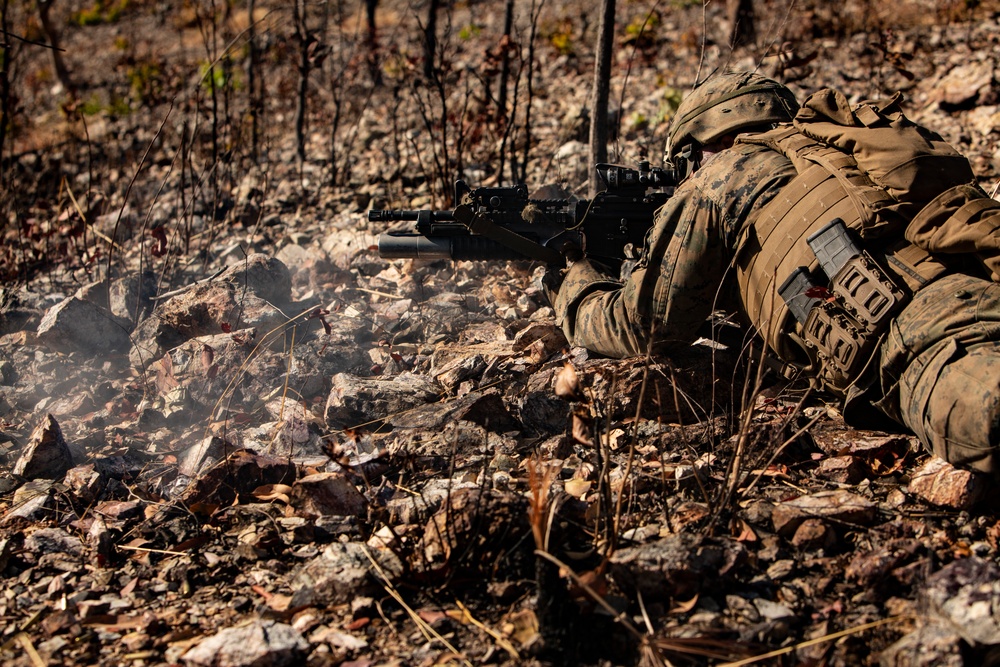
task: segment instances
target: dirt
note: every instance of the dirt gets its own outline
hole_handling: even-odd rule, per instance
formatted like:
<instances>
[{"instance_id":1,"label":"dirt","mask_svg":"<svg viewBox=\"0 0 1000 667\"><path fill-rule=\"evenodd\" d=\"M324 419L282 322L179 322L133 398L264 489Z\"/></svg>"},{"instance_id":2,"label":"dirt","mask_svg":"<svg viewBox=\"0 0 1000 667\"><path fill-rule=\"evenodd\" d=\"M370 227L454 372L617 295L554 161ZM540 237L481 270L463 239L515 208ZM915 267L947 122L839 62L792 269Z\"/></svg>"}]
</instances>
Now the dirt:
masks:
<instances>
[{"instance_id":1,"label":"dirt","mask_svg":"<svg viewBox=\"0 0 1000 667\"><path fill-rule=\"evenodd\" d=\"M380 3L373 43L360 5L259 2L248 4L132 0L91 4L61 0L50 9L69 79L60 83L37 10L20 3L6 9L5 61L10 63L9 121L4 135L0 315L0 613L4 664L141 665L721 664L761 656L758 664L982 664L1000 638L988 615L975 615L975 594L993 601L1000 526L989 482L930 460L910 434L849 430L832 399L767 374L757 388L753 352L697 346L674 359L607 361L565 344L537 282L540 266L525 262L390 260L377 257L374 240L388 225L367 220L369 208L450 208L453 183L554 185L586 197L588 113L599 10L596 3L516 3L512 38L503 41L503 2L454 3L439 10L431 81L425 79L424 36L428 4ZM730 50L724 3L619 3L612 87L615 163L659 162L670 115L692 83L718 68L760 68L802 95L832 85L856 100L905 93L907 115L937 131L966 155L987 192L1000 185L999 4L995 2L758 2L756 43ZM308 62L308 97L298 125L301 63ZM505 54L509 73L506 106L500 103Z\"/></svg>"}]
</instances>

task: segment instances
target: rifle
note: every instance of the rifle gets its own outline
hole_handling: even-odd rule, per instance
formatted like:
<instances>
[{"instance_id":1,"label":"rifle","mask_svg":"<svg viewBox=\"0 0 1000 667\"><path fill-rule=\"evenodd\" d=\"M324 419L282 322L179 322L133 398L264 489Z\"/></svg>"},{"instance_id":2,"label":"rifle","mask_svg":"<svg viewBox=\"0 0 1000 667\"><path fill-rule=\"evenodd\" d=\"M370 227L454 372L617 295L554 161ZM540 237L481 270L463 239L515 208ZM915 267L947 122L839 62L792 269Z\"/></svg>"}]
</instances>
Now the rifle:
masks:
<instances>
[{"instance_id":1,"label":"rifle","mask_svg":"<svg viewBox=\"0 0 1000 667\"><path fill-rule=\"evenodd\" d=\"M593 200L529 199L526 185L471 188L461 179L455 183L455 209L449 210L372 210L367 213L369 221L395 221L416 222L410 229L381 233L378 240L379 255L384 258L418 258L464 260L537 260L552 264L564 264L564 253L575 250L612 266L619 265L642 247L646 233L652 226L655 211L667 201L677 181L671 169L653 168L644 160L637 169L603 163L595 167L606 187Z\"/></svg>"}]
</instances>

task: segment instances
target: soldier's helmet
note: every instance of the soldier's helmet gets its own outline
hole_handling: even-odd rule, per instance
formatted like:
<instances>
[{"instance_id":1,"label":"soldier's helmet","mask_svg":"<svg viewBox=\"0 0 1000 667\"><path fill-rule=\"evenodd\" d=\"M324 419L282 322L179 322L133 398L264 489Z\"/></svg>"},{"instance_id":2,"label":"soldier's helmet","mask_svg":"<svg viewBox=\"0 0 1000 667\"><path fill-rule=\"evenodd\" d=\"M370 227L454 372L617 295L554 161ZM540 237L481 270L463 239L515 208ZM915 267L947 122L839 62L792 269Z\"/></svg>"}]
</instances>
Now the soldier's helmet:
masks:
<instances>
[{"instance_id":1,"label":"soldier's helmet","mask_svg":"<svg viewBox=\"0 0 1000 667\"><path fill-rule=\"evenodd\" d=\"M722 73L710 78L685 96L672 121L669 130L665 153L666 160L680 167L677 163L686 161L684 155L690 156L692 148L709 145L728 135L734 135L747 130L766 127L771 124L791 121L799 106L793 93L783 85L762 75L751 72Z\"/></svg>"}]
</instances>

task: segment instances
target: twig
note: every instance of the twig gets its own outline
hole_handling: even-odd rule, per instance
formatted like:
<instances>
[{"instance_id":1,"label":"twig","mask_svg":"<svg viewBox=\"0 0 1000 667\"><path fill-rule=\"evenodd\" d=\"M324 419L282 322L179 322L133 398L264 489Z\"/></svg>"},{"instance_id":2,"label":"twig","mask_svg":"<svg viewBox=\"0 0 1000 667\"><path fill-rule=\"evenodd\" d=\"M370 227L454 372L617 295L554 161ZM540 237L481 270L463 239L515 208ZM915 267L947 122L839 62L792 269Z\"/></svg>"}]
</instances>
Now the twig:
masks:
<instances>
[{"instance_id":1,"label":"twig","mask_svg":"<svg viewBox=\"0 0 1000 667\"><path fill-rule=\"evenodd\" d=\"M742 660L723 664L718 667L739 667L752 664L768 659L788 654L801 648L805 648L862 632L894 622L911 618L908 616L896 616L880 620L813 639L767 653Z\"/></svg>"},{"instance_id":2,"label":"twig","mask_svg":"<svg viewBox=\"0 0 1000 667\"><path fill-rule=\"evenodd\" d=\"M399 295L391 294L374 290L358 287L352 288L356 291L362 292L394 299L398 299L401 297Z\"/></svg>"},{"instance_id":3,"label":"twig","mask_svg":"<svg viewBox=\"0 0 1000 667\"><path fill-rule=\"evenodd\" d=\"M374 557L366 545L362 545L365 554L380 579L385 589L404 609L424 636L429 641L438 640L457 657L461 658L462 662L468 667L472 667L472 663L467 659L439 633L416 613L404 600L401 595L392 584L381 566Z\"/></svg>"},{"instance_id":4,"label":"twig","mask_svg":"<svg viewBox=\"0 0 1000 667\"><path fill-rule=\"evenodd\" d=\"M282 391L280 408L278 418L278 422L284 422L285 416L285 410L289 387L289 381L292 371L294 363L295 335L296 329L294 326L291 331L288 355L287 366ZM268 447L270 453L275 440L280 432L280 428L275 430ZM290 460L294 446L294 440L289 437L290 449L288 454Z\"/></svg>"},{"instance_id":5,"label":"twig","mask_svg":"<svg viewBox=\"0 0 1000 667\"><path fill-rule=\"evenodd\" d=\"M4 36L32 46L38 46L44 48L61 52L66 52L66 50L62 48L58 48L46 43L25 38L0 28L0 33ZM10 45L3 44L4 48L8 48Z\"/></svg>"},{"instance_id":6,"label":"twig","mask_svg":"<svg viewBox=\"0 0 1000 667\"><path fill-rule=\"evenodd\" d=\"M42 658L34 647L29 637L26 633L22 632L17 635L18 640L28 655L32 663L36 667L46 667L47 663Z\"/></svg>"},{"instance_id":7,"label":"twig","mask_svg":"<svg viewBox=\"0 0 1000 667\"><path fill-rule=\"evenodd\" d=\"M123 550L150 553L175 556L191 557L193 555L189 553L149 548L126 545L119 545L116 547Z\"/></svg>"},{"instance_id":8,"label":"twig","mask_svg":"<svg viewBox=\"0 0 1000 667\"><path fill-rule=\"evenodd\" d=\"M184 293L193 289L197 286L212 281L223 273L229 267L222 267L210 276L199 281L196 281L180 288L151 297L151 300L156 301L167 299Z\"/></svg>"},{"instance_id":9,"label":"twig","mask_svg":"<svg viewBox=\"0 0 1000 667\"><path fill-rule=\"evenodd\" d=\"M520 655L514 646L502 635L495 630L487 626L473 616L468 608L460 601L456 599L456 604L463 613L463 619L468 621L473 625L492 637L500 647L507 651L511 658L516 661L520 661Z\"/></svg>"},{"instance_id":10,"label":"twig","mask_svg":"<svg viewBox=\"0 0 1000 667\"><path fill-rule=\"evenodd\" d=\"M824 416L824 412L820 412L805 425L796 431L790 436L780 445L776 449L765 465L761 467L760 472L741 494L741 497L745 497L755 486L763 476L766 471L784 449L815 424Z\"/></svg>"},{"instance_id":11,"label":"twig","mask_svg":"<svg viewBox=\"0 0 1000 667\"><path fill-rule=\"evenodd\" d=\"M72 190L68 183L66 185L66 191L74 208L80 216L86 226L90 228L91 232L122 253L123 249L115 241L93 225L87 218Z\"/></svg>"},{"instance_id":12,"label":"twig","mask_svg":"<svg viewBox=\"0 0 1000 667\"><path fill-rule=\"evenodd\" d=\"M156 143L174 108L174 103L172 100L154 136L147 144L139 163L126 188L118 213L112 233L112 239L117 236L127 203L131 192L153 147ZM106 273L107 288L110 295L111 275L115 245L112 243L109 248Z\"/></svg>"},{"instance_id":13,"label":"twig","mask_svg":"<svg viewBox=\"0 0 1000 667\"><path fill-rule=\"evenodd\" d=\"M628 621L626 611L619 612L612 606L588 584L579 577L569 566L553 555L540 549L536 549L535 555L549 561L557 566L563 574L564 573L572 579L594 602L600 606L631 635L640 642L646 642L646 637Z\"/></svg>"}]
</instances>

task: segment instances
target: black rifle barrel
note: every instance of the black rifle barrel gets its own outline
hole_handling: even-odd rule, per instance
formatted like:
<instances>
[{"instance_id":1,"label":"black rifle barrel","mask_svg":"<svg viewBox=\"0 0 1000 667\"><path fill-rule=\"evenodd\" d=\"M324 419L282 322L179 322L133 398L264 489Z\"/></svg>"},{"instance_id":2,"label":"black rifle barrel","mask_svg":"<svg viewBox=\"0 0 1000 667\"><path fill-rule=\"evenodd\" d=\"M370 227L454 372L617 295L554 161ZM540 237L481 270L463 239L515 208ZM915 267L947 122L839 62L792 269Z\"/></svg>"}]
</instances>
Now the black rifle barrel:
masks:
<instances>
[{"instance_id":1,"label":"black rifle barrel","mask_svg":"<svg viewBox=\"0 0 1000 667\"><path fill-rule=\"evenodd\" d=\"M505 246L482 236L468 234L449 236L425 236L420 234L387 232L378 236L378 250L380 257L388 259L404 258L466 260L525 260L529 259Z\"/></svg>"}]
</instances>

